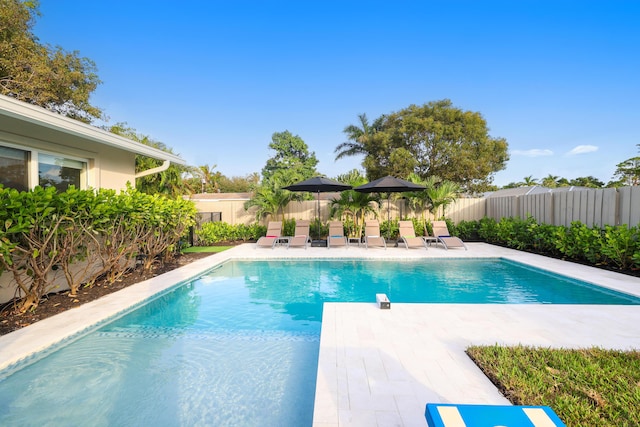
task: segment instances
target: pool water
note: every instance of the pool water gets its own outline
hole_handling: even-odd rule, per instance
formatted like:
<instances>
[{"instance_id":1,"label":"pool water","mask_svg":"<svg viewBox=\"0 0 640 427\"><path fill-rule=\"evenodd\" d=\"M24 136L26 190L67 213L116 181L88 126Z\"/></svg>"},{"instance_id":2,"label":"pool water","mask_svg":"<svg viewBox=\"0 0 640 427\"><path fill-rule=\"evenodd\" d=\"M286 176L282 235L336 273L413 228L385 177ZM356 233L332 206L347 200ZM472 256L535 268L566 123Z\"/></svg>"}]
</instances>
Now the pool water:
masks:
<instances>
[{"instance_id":1,"label":"pool water","mask_svg":"<svg viewBox=\"0 0 640 427\"><path fill-rule=\"evenodd\" d=\"M0 425L51 426L85 425L100 426L152 425L157 426L196 425L229 426L308 426L312 424L314 394L323 301L375 302L375 293L386 293L392 302L473 303L638 304L640 299L502 260L466 260L426 260L406 262L348 260L298 261L236 261L225 263L191 282L177 287L136 310L60 348L30 365L0 376Z\"/></svg>"}]
</instances>

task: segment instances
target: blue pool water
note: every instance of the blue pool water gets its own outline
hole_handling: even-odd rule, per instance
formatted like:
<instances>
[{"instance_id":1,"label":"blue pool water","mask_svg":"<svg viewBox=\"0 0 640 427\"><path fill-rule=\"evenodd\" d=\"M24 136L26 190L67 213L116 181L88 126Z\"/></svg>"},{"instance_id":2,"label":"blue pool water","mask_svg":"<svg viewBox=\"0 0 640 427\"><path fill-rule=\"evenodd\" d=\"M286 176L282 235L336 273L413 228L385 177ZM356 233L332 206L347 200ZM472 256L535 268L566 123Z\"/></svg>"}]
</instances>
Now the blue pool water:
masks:
<instances>
[{"instance_id":1,"label":"blue pool water","mask_svg":"<svg viewBox=\"0 0 640 427\"><path fill-rule=\"evenodd\" d=\"M197 279L174 289L134 311L55 351L32 364L0 376L0 425L53 426L85 425L100 426L151 425L155 426L200 425L223 426L311 426L323 301L375 302L375 293L386 293L392 302L469 303L640 304L639 299L502 260L466 260L406 261L404 262L340 260L312 261L236 261L226 263Z\"/></svg>"}]
</instances>

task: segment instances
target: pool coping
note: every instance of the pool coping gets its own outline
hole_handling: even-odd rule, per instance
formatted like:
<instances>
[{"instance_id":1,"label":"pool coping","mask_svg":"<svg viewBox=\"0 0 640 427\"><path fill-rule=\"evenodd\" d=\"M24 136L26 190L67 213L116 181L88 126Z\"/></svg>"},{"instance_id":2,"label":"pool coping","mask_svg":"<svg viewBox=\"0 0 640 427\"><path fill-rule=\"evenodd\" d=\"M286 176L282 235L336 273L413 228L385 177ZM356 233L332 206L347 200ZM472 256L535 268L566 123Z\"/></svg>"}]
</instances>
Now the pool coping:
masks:
<instances>
[{"instance_id":1,"label":"pool coping","mask_svg":"<svg viewBox=\"0 0 640 427\"><path fill-rule=\"evenodd\" d=\"M446 250L432 246L428 250L399 248L369 249L354 247L345 248L271 249L256 249L254 244L245 244L194 262L188 265L129 287L91 302L0 337L0 370L19 365L54 345L73 339L111 319L127 312L133 307L228 260L235 259L310 259L353 258L402 260L428 258L504 258L640 297L640 279L609 271L483 243L468 243L469 251L456 249ZM314 415L314 427L322 427L358 424L375 416L376 409L354 412L339 391L339 381L327 383L327 364L336 366L335 377L339 378L347 369L345 363L352 363L338 357L350 345L343 341L352 326L342 322L354 315L353 323L377 324L380 310L375 310L375 304L361 303L328 303L324 311ZM421 318L426 314L414 312L421 309L433 312L447 307L467 315L473 309L467 305L456 308L449 304L439 304L437 308L427 304L397 304L392 304L387 317L399 316L408 322L412 317ZM388 417L401 425L411 425L415 417L415 404L410 419L403 419L401 407L396 400L395 411L383 411L384 420L377 419L376 423L381 426ZM611 306L577 306L572 309L586 311L591 316L606 313L606 319ZM613 313L630 312L634 318L638 312L638 322L633 326L631 338L639 337L640 306L623 306L632 308ZM561 311L546 305L533 305L525 310L544 313ZM513 305L501 305L497 309L492 305L481 305L490 308L493 316L498 311L513 314ZM410 341L416 339L414 335L398 333ZM389 334L388 327L395 323L380 326ZM454 360L460 360L458 347ZM369 331L367 337L375 332Z\"/></svg>"}]
</instances>

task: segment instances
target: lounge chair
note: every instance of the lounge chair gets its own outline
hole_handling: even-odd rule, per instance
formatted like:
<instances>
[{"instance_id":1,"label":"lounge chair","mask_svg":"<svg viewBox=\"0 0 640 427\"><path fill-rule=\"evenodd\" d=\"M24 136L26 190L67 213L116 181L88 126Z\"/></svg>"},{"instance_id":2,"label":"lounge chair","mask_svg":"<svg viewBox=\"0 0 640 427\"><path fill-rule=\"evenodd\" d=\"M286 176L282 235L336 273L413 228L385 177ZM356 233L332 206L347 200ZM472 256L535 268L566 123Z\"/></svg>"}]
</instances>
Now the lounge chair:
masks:
<instances>
[{"instance_id":1,"label":"lounge chair","mask_svg":"<svg viewBox=\"0 0 640 427\"><path fill-rule=\"evenodd\" d=\"M435 238L436 244L441 243L447 250L450 248L461 247L466 250L468 249L464 243L460 238L454 236L450 236L447 225L445 221L433 221L432 225L433 231L433 238Z\"/></svg>"},{"instance_id":2,"label":"lounge chair","mask_svg":"<svg viewBox=\"0 0 640 427\"><path fill-rule=\"evenodd\" d=\"M303 247L306 249L308 244L311 243L310 232L309 233L310 225L310 220L297 220L295 228L294 236L289 238L288 247Z\"/></svg>"},{"instance_id":3,"label":"lounge chair","mask_svg":"<svg viewBox=\"0 0 640 427\"><path fill-rule=\"evenodd\" d=\"M259 238L255 245L258 247L269 247L274 248L277 242L282 238L281 234L282 230L282 221L274 221L268 223L267 231L266 236Z\"/></svg>"},{"instance_id":4,"label":"lounge chair","mask_svg":"<svg viewBox=\"0 0 640 427\"><path fill-rule=\"evenodd\" d=\"M342 221L329 221L329 234L327 240L327 248L342 246L348 246L348 241L344 234L344 227Z\"/></svg>"},{"instance_id":5,"label":"lounge chair","mask_svg":"<svg viewBox=\"0 0 640 427\"><path fill-rule=\"evenodd\" d=\"M386 244L385 239L381 237L380 228L378 220L365 220L365 234L364 239L366 248L369 248L369 246L378 246L386 248Z\"/></svg>"},{"instance_id":6,"label":"lounge chair","mask_svg":"<svg viewBox=\"0 0 640 427\"><path fill-rule=\"evenodd\" d=\"M398 243L404 243L407 250L410 248L419 248L423 247L427 250L427 244L426 240L422 237L417 237L414 230L413 221L399 221L399 236Z\"/></svg>"}]
</instances>

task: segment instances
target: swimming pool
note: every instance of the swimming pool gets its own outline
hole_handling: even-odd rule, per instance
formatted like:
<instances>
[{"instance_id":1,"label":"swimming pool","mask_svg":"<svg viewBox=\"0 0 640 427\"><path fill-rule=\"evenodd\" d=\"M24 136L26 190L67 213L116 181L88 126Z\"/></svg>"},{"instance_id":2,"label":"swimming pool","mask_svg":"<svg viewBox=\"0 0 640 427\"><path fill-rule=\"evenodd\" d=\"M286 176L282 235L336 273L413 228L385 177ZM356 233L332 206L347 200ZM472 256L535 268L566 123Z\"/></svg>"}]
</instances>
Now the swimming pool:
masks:
<instances>
[{"instance_id":1,"label":"swimming pool","mask_svg":"<svg viewBox=\"0 0 640 427\"><path fill-rule=\"evenodd\" d=\"M104 425L310 425L312 419L322 303L326 301L375 301L375 293L385 292L393 302L477 302L481 292L492 299L501 294L503 303L534 303L537 292L542 303L637 304L640 300L503 260L467 260L422 260L418 262L337 260L313 261L236 261L226 263L198 279L174 289L144 306L56 351L35 363L0 380L0 425L77 425L81 424ZM525 286L524 281L536 277L538 284L532 288ZM390 275L391 269L397 269L397 275ZM442 288L433 295L434 288Z\"/></svg>"}]
</instances>

